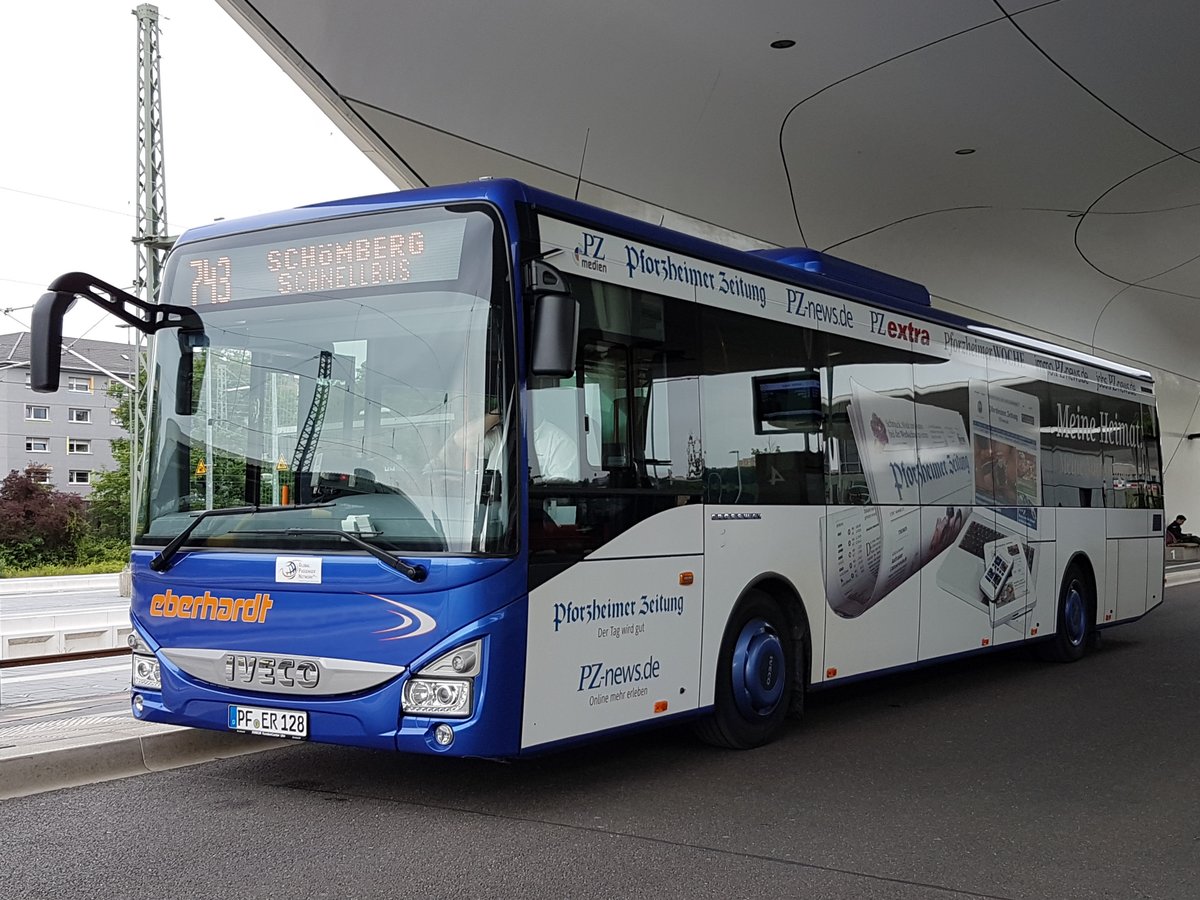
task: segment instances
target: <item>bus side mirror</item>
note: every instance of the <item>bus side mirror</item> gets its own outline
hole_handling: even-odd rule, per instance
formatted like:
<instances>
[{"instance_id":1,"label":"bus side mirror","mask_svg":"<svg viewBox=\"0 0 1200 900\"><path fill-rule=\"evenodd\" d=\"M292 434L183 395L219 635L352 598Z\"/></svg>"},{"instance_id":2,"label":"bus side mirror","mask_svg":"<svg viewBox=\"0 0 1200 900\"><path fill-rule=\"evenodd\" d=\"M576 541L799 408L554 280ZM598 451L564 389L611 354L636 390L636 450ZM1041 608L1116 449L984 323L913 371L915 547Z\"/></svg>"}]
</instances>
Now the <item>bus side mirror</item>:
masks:
<instances>
[{"instance_id":1,"label":"bus side mirror","mask_svg":"<svg viewBox=\"0 0 1200 900\"><path fill-rule=\"evenodd\" d=\"M75 302L74 293L50 291L42 295L35 305L31 320L30 384L33 391L43 393L56 392L60 384L63 317Z\"/></svg>"},{"instance_id":2,"label":"bus side mirror","mask_svg":"<svg viewBox=\"0 0 1200 900\"><path fill-rule=\"evenodd\" d=\"M35 305L31 320L30 386L36 392L54 392L60 384L63 318L78 297L87 299L120 320L146 334L154 334L165 328L180 329L181 364L176 385L188 387L186 391L177 394L176 407L179 414L189 414L194 405L191 387L193 380L191 369L193 347L208 345L198 312L191 308L145 301L84 272L68 272L56 278Z\"/></svg>"},{"instance_id":3,"label":"bus side mirror","mask_svg":"<svg viewBox=\"0 0 1200 900\"><path fill-rule=\"evenodd\" d=\"M579 303L567 294L542 294L537 298L534 313L533 343L530 368L532 374L564 377L575 373L579 320Z\"/></svg>"},{"instance_id":4,"label":"bus side mirror","mask_svg":"<svg viewBox=\"0 0 1200 900\"><path fill-rule=\"evenodd\" d=\"M579 304L570 294L566 283L558 271L541 260L534 260L530 265L528 274L530 289L536 298L533 315L533 334L530 359L530 374L564 377L575 372L579 325Z\"/></svg>"}]
</instances>

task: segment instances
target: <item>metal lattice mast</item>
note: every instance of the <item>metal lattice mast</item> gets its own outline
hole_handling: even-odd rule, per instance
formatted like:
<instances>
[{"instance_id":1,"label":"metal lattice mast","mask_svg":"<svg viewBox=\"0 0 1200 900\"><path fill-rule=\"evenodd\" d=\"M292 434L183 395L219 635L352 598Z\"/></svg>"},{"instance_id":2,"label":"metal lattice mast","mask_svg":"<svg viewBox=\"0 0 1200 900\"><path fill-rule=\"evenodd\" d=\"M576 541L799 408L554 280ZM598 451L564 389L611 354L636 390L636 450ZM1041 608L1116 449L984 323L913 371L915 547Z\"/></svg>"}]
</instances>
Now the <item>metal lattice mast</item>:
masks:
<instances>
[{"instance_id":1,"label":"metal lattice mast","mask_svg":"<svg viewBox=\"0 0 1200 900\"><path fill-rule=\"evenodd\" d=\"M138 22L137 135L137 229L134 237L137 259L134 292L148 302L156 302L165 255L172 242L166 238L167 221L159 46L158 7L142 3L133 12ZM144 470L143 439L147 433L149 401L143 395L149 388L141 382L139 368L143 348L142 333L134 330L136 355L133 361L130 430L130 516L131 541L136 532L138 498Z\"/></svg>"},{"instance_id":2,"label":"metal lattice mast","mask_svg":"<svg viewBox=\"0 0 1200 900\"><path fill-rule=\"evenodd\" d=\"M315 456L315 448L321 432L325 416L330 388L332 371L332 352L322 350L319 355L318 366L313 398L307 415L298 435L291 468L296 477L300 479L302 473L308 474ZM298 497L296 502L301 502Z\"/></svg>"}]
</instances>

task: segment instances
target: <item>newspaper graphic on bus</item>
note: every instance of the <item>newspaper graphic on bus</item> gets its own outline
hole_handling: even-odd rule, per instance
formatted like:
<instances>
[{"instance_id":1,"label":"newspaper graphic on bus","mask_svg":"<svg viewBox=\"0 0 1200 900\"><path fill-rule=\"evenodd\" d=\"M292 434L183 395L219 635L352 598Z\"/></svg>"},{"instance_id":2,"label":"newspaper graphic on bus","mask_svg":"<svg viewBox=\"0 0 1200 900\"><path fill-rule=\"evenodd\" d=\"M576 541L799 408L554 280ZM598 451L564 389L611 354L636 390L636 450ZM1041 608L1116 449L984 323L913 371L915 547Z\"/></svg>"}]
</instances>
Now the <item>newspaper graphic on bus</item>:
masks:
<instances>
[{"instance_id":1,"label":"newspaper graphic on bus","mask_svg":"<svg viewBox=\"0 0 1200 900\"><path fill-rule=\"evenodd\" d=\"M969 384L972 440L975 476L975 503L999 507L1022 524L1037 528L1036 508L1041 505L1040 450L1040 412L1037 398L1015 390L973 379Z\"/></svg>"},{"instance_id":2,"label":"newspaper graphic on bus","mask_svg":"<svg viewBox=\"0 0 1200 900\"><path fill-rule=\"evenodd\" d=\"M822 532L827 603L839 616L853 619L867 610L953 545L937 581L944 589L993 614L1014 591L985 577L983 558L964 550L966 561L958 562L958 535L984 527L972 512L971 505L1007 505L1001 512L1023 523L1036 522L1036 504L1040 503L1038 398L998 386L990 388L995 409L990 409L987 382L970 383L971 427L957 411L878 393L851 380L847 412L873 504L836 510L827 515ZM989 526L987 533L989 549L1019 547L1023 558L1009 563L1003 576L1022 582L1034 564L1023 535L1013 536ZM1008 619L1023 612L1010 602L1005 610ZM936 507L939 514L922 516L922 508Z\"/></svg>"}]
</instances>

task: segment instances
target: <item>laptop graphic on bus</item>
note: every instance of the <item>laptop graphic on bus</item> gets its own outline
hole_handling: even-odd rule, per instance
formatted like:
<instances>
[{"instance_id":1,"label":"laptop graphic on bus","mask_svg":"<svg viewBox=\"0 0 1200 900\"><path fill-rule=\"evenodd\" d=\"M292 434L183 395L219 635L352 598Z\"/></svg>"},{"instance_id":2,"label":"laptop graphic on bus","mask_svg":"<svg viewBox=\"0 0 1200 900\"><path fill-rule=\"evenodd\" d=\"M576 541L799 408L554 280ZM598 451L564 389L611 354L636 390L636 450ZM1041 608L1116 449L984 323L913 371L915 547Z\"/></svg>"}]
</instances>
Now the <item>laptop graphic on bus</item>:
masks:
<instances>
[{"instance_id":1,"label":"laptop graphic on bus","mask_svg":"<svg viewBox=\"0 0 1200 900\"><path fill-rule=\"evenodd\" d=\"M1008 525L1003 511L992 517L973 512L968 518L953 547L946 555L937 574L937 584L948 592L989 613L993 627L1013 621L1028 612L1036 602L1034 584L1038 558L1037 546L1028 543L1024 535Z\"/></svg>"}]
</instances>

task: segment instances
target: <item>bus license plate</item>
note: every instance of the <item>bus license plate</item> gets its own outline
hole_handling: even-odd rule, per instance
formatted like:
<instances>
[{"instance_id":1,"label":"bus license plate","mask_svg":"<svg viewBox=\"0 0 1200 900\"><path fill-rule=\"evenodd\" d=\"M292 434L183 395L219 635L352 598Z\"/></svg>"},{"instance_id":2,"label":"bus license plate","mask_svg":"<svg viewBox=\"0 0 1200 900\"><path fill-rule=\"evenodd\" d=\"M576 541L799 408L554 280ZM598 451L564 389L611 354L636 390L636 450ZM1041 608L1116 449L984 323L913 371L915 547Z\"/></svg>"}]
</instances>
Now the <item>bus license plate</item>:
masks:
<instances>
[{"instance_id":1,"label":"bus license plate","mask_svg":"<svg viewBox=\"0 0 1200 900\"><path fill-rule=\"evenodd\" d=\"M303 739L308 737L308 712L230 705L228 709L228 723L231 730L259 735Z\"/></svg>"}]
</instances>

